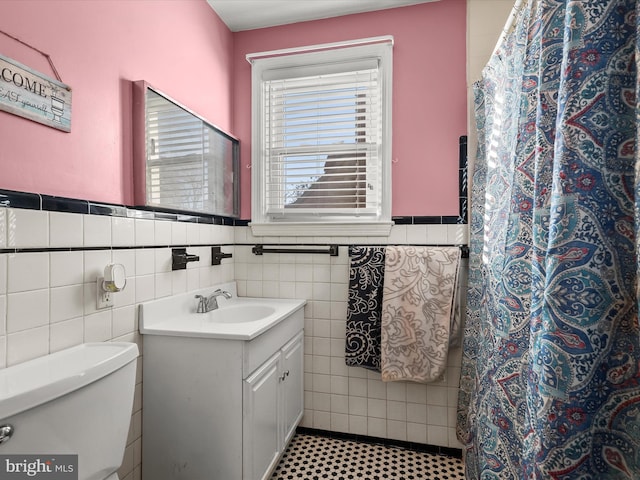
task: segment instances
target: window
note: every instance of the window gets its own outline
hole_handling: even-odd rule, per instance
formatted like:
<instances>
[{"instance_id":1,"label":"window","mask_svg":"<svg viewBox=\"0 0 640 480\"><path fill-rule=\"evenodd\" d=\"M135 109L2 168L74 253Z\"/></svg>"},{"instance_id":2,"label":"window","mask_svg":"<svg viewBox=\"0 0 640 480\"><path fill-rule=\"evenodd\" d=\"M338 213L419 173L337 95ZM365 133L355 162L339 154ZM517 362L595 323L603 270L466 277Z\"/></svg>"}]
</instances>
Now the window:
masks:
<instances>
[{"instance_id":1,"label":"window","mask_svg":"<svg viewBox=\"0 0 640 480\"><path fill-rule=\"evenodd\" d=\"M251 55L253 88L252 227L254 235L387 235L392 224L390 219L391 91L391 60L392 38L385 37L358 41L356 45L323 45L301 49L293 53L284 51Z\"/></svg>"}]
</instances>

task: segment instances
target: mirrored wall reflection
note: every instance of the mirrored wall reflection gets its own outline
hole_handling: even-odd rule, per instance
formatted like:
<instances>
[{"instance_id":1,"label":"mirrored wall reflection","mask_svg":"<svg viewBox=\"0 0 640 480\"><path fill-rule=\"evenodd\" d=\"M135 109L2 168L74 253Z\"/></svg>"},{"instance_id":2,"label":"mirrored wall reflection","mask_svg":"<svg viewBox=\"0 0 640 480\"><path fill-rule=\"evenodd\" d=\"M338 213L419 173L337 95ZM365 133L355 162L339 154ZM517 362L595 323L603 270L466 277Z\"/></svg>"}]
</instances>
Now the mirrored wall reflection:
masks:
<instances>
[{"instance_id":1,"label":"mirrored wall reflection","mask_svg":"<svg viewBox=\"0 0 640 480\"><path fill-rule=\"evenodd\" d=\"M235 217L239 216L239 144L238 140L209 123L199 116L150 86L144 81L134 82L134 148L136 203L141 205Z\"/></svg>"}]
</instances>

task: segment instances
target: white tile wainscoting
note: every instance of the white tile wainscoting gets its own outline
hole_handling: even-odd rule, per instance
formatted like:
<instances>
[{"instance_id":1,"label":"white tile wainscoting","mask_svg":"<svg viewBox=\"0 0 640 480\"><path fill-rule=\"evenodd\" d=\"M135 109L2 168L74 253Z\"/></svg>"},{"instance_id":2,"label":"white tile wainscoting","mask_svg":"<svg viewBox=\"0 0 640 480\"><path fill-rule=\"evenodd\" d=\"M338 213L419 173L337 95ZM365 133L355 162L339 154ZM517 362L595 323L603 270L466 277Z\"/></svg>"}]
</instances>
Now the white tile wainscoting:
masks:
<instances>
[{"instance_id":1,"label":"white tile wainscoting","mask_svg":"<svg viewBox=\"0 0 640 480\"><path fill-rule=\"evenodd\" d=\"M389 238L334 237L309 240L303 237L292 239L287 237L261 238L252 237L250 227L235 227L235 274L239 296L303 298L308 300L305 312L305 414L302 423L305 427L456 448L462 448L455 435L456 412L461 360L460 348L451 350L446 372L439 381L425 385L409 382L381 382L381 374L357 367L346 367L344 357L349 259L346 246L341 246L337 258L325 254L286 254L266 253L259 256L251 253L253 243L289 244L328 243L364 245L375 244L467 244L467 225L395 225ZM468 260L464 258L460 281L461 292L466 292Z\"/></svg>"},{"instance_id":2,"label":"white tile wainscoting","mask_svg":"<svg viewBox=\"0 0 640 480\"><path fill-rule=\"evenodd\" d=\"M245 296L300 297L309 301L305 311L305 414L302 425L313 428L459 448L454 432L457 391L460 368L460 350L452 350L446 375L438 382L428 385L405 383L382 383L379 374L344 365L344 349L348 269L347 244L466 244L467 225L395 225L389 238L335 237L328 238L252 237L249 228L155 219L83 214L21 208L1 207L0 212L0 318L0 368L18 363L88 341L135 341L144 352L137 322L137 303L236 280L239 294ZM141 390L142 374L139 361L135 400L127 448L119 474L122 480L139 480L141 473ZM95 310L96 279L110 262L124 264L127 276L126 290L114 294L114 308ZM320 254L252 254L251 247L256 244L341 244L338 258ZM171 245L190 245L186 251L200 256L200 260L189 264L186 270L171 271ZM223 244L223 250L234 255L217 266L210 266L211 245ZM460 284L466 289L466 270Z\"/></svg>"},{"instance_id":3,"label":"white tile wainscoting","mask_svg":"<svg viewBox=\"0 0 640 480\"><path fill-rule=\"evenodd\" d=\"M225 259L220 266L211 266L211 244L222 244L225 252L233 253L234 227L183 222L0 207L0 248L14 252L0 253L0 368L18 363L82 343L94 341L135 341L143 353L141 337L138 332L137 303L233 280L234 275L233 259ZM139 358L133 411L127 446L119 475L121 480L139 480L141 476L141 422L142 362ZM112 262L124 264L128 283L123 291L113 294L114 308L96 310L96 280L107 264ZM171 271L171 245L195 245L187 251L200 256L200 261L189 263L186 270Z\"/></svg>"}]
</instances>

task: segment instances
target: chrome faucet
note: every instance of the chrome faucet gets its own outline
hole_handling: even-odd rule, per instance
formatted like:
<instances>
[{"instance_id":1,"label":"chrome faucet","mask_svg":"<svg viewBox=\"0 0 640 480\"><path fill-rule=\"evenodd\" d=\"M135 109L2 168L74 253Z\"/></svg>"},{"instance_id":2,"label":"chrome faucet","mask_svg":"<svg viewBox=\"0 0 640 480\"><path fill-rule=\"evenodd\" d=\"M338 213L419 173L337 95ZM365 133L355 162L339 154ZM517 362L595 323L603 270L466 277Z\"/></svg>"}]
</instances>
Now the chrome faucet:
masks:
<instances>
[{"instance_id":1,"label":"chrome faucet","mask_svg":"<svg viewBox=\"0 0 640 480\"><path fill-rule=\"evenodd\" d=\"M217 297L220 296L225 296L223 297L229 300L232 296L230 292L219 289L217 289L210 296L195 295L195 298L198 299L197 313L206 313L216 309L220 306L218 306Z\"/></svg>"}]
</instances>

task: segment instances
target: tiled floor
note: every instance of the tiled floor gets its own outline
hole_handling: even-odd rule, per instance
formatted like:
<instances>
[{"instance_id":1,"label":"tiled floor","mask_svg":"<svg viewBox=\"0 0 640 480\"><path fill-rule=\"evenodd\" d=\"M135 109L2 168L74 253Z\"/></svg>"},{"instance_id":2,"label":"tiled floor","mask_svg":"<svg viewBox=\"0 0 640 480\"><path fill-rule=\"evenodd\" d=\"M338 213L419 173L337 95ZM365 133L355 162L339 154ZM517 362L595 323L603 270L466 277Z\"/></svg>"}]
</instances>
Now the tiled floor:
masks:
<instances>
[{"instance_id":1,"label":"tiled floor","mask_svg":"<svg viewBox=\"0 0 640 480\"><path fill-rule=\"evenodd\" d=\"M401 448L297 433L293 439L270 480L286 480L291 479L318 480L323 479L342 480L355 479L378 480L386 479L403 480L464 480L464 469L460 459L441 455L413 451Z\"/></svg>"}]
</instances>

